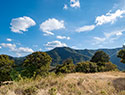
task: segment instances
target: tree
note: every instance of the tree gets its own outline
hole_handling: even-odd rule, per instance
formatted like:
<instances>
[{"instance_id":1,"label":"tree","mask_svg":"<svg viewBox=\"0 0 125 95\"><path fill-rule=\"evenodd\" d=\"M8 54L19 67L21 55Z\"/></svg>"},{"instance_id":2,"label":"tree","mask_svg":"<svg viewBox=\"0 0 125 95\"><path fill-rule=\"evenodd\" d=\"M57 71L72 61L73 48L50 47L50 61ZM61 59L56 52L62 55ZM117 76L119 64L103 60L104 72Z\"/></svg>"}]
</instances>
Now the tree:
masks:
<instances>
[{"instance_id":1,"label":"tree","mask_svg":"<svg viewBox=\"0 0 125 95\"><path fill-rule=\"evenodd\" d=\"M125 49L123 49L119 51L117 55L117 57L121 58L120 62L121 61L123 63L125 63Z\"/></svg>"},{"instance_id":2,"label":"tree","mask_svg":"<svg viewBox=\"0 0 125 95\"><path fill-rule=\"evenodd\" d=\"M81 72L88 73L97 72L97 64L92 62L86 61L88 62L80 62L76 64L76 72Z\"/></svg>"},{"instance_id":3,"label":"tree","mask_svg":"<svg viewBox=\"0 0 125 95\"><path fill-rule=\"evenodd\" d=\"M31 77L35 75L34 74L38 75L42 75L40 76L47 74L50 68L50 65L52 61L52 59L47 53L43 52L35 52L27 56L23 64L23 66L25 69L23 71L22 75L27 77Z\"/></svg>"},{"instance_id":4,"label":"tree","mask_svg":"<svg viewBox=\"0 0 125 95\"><path fill-rule=\"evenodd\" d=\"M108 53L107 55L104 51L97 51L94 55L90 61L93 62L97 63L102 62L109 62L110 57L109 57Z\"/></svg>"},{"instance_id":5,"label":"tree","mask_svg":"<svg viewBox=\"0 0 125 95\"><path fill-rule=\"evenodd\" d=\"M9 56L7 55L0 55L0 82L6 81L10 81L11 80L10 73L14 65L14 60L11 60Z\"/></svg>"},{"instance_id":6,"label":"tree","mask_svg":"<svg viewBox=\"0 0 125 95\"><path fill-rule=\"evenodd\" d=\"M56 69L56 73L70 73L75 72L75 65L73 64L73 60L71 59L68 59L64 60L62 64L57 66Z\"/></svg>"},{"instance_id":7,"label":"tree","mask_svg":"<svg viewBox=\"0 0 125 95\"><path fill-rule=\"evenodd\" d=\"M105 71L113 71L117 70L117 66L114 64L111 63L113 62L108 62L106 63L105 64Z\"/></svg>"}]
</instances>

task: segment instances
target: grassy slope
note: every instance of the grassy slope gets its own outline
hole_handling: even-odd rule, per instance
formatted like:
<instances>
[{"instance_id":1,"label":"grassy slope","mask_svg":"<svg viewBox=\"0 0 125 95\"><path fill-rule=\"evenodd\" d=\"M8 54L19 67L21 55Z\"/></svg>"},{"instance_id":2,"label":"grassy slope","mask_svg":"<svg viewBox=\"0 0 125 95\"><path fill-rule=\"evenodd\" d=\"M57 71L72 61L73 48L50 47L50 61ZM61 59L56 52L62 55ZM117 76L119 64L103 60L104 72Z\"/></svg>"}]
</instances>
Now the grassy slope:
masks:
<instances>
[{"instance_id":1,"label":"grassy slope","mask_svg":"<svg viewBox=\"0 0 125 95\"><path fill-rule=\"evenodd\" d=\"M30 80L24 81L24 80L17 83L18 82L14 82L14 83L10 85L2 86L0 88L0 95L125 95L125 73L121 72L105 72L103 73L95 73L91 74L77 73L68 74L63 76L58 77L56 76L50 76L46 78L39 78L35 80L36 81Z\"/></svg>"}]
</instances>

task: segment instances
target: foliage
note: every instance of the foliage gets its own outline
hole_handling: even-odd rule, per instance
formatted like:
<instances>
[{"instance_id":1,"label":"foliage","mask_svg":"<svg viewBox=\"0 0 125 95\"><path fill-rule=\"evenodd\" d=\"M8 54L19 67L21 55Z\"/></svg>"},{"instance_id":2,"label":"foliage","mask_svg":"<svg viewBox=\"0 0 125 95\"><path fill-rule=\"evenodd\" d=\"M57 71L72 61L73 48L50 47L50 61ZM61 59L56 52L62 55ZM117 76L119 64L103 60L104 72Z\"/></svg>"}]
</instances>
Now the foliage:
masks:
<instances>
[{"instance_id":1,"label":"foliage","mask_svg":"<svg viewBox=\"0 0 125 95\"><path fill-rule=\"evenodd\" d=\"M71 59L68 59L64 60L62 64L57 66L56 69L56 73L70 73L75 72L75 65L73 64L73 60Z\"/></svg>"},{"instance_id":2,"label":"foliage","mask_svg":"<svg viewBox=\"0 0 125 95\"><path fill-rule=\"evenodd\" d=\"M14 60L12 60L8 57L10 56L4 55L0 55L0 81L2 82L3 81L7 81L11 80L10 73L14 65Z\"/></svg>"},{"instance_id":3,"label":"foliage","mask_svg":"<svg viewBox=\"0 0 125 95\"><path fill-rule=\"evenodd\" d=\"M93 62L97 63L100 62L109 62L109 60L110 58L108 54L107 54L103 51L97 51L91 59L90 61Z\"/></svg>"},{"instance_id":4,"label":"foliage","mask_svg":"<svg viewBox=\"0 0 125 95\"><path fill-rule=\"evenodd\" d=\"M80 62L76 64L76 72L81 72L88 73L92 72L90 73L94 72L97 72L97 67L96 63L91 62L87 61L88 62Z\"/></svg>"},{"instance_id":5,"label":"foliage","mask_svg":"<svg viewBox=\"0 0 125 95\"><path fill-rule=\"evenodd\" d=\"M117 57L121 58L121 62L124 63L125 63L125 49L123 49L119 51L117 55Z\"/></svg>"},{"instance_id":6,"label":"foliage","mask_svg":"<svg viewBox=\"0 0 125 95\"><path fill-rule=\"evenodd\" d=\"M51 58L47 53L43 52L35 52L31 54L26 57L26 59L23 64L24 70L22 71L22 75L28 77L33 77L35 73L35 76L40 75L42 76L47 74L49 70L51 61L52 59Z\"/></svg>"},{"instance_id":7,"label":"foliage","mask_svg":"<svg viewBox=\"0 0 125 95\"><path fill-rule=\"evenodd\" d=\"M52 57L52 61L51 66L56 66L57 64L61 64L63 61L64 60L68 58L74 59L73 60L73 62L76 63L84 61L87 61L91 59L91 58L97 50L91 50L87 49L81 50L77 50L67 47L59 47L54 49L50 51L45 52L48 54ZM106 53L111 56L110 61L115 64L117 65L120 70L124 70L125 68L124 64L123 64L120 62L118 57L117 56L117 51L118 51L122 48L117 48L113 49L99 49L102 50ZM25 59L25 57L21 57L17 58L14 57L15 64L19 64L20 65Z\"/></svg>"},{"instance_id":8,"label":"foliage","mask_svg":"<svg viewBox=\"0 0 125 95\"><path fill-rule=\"evenodd\" d=\"M10 76L13 81L18 81L22 79L21 74L20 76L20 72L19 72L14 69L12 69L11 73L10 71Z\"/></svg>"},{"instance_id":9,"label":"foliage","mask_svg":"<svg viewBox=\"0 0 125 95\"><path fill-rule=\"evenodd\" d=\"M117 66L116 65L111 63L112 62L108 62L106 63L105 64L105 71L113 71L117 70Z\"/></svg>"},{"instance_id":10,"label":"foliage","mask_svg":"<svg viewBox=\"0 0 125 95\"><path fill-rule=\"evenodd\" d=\"M74 63L80 62L83 61L89 60L90 58L88 55L79 53L77 50L72 49L68 47L58 47L52 50L47 52L52 58L53 60L52 61L52 65L55 66L58 64L62 64L63 60L67 59L68 58L72 59Z\"/></svg>"},{"instance_id":11,"label":"foliage","mask_svg":"<svg viewBox=\"0 0 125 95\"><path fill-rule=\"evenodd\" d=\"M50 89L49 90L49 94L52 95L57 95L57 89L56 88L52 88Z\"/></svg>"}]
</instances>

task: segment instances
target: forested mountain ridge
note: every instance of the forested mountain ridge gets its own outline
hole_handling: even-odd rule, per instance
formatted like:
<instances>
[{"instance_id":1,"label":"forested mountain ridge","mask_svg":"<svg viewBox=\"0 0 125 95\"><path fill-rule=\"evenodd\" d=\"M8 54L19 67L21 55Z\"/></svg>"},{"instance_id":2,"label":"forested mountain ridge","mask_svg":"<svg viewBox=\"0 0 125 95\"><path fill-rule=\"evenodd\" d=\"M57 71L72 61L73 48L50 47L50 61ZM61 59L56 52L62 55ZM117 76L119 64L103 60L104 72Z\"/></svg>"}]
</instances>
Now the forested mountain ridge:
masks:
<instances>
[{"instance_id":1,"label":"forested mountain ridge","mask_svg":"<svg viewBox=\"0 0 125 95\"><path fill-rule=\"evenodd\" d=\"M117 65L119 69L123 70L124 68L125 70L125 66L124 64L120 62L120 60L117 56L117 52L121 49L123 48L108 49L101 49L93 50L87 49L81 50L77 50L67 47L59 47L52 50L47 52L53 59L52 65L61 64L63 60L67 59L68 58L72 58L74 63L77 63L78 62L90 60L92 56L93 56L96 51L101 50L108 54L110 56L110 60L112 63Z\"/></svg>"},{"instance_id":2,"label":"forested mountain ridge","mask_svg":"<svg viewBox=\"0 0 125 95\"><path fill-rule=\"evenodd\" d=\"M75 65L77 62L78 62L90 60L92 56L93 56L96 51L101 50L108 54L110 56L110 60L112 63L117 65L120 70L121 70L125 69L125 64L121 63L119 58L117 56L117 52L121 49L123 48L108 49L98 49L94 50L90 49L78 50L67 47L59 47L55 48L52 50L45 52L48 53L52 58L52 64L50 65L55 66L58 64L61 64L63 60L67 59L68 58L72 58ZM14 59L16 64L19 64L23 62L24 59L25 61L25 57L19 57L19 58L17 57L12 58Z\"/></svg>"}]
</instances>

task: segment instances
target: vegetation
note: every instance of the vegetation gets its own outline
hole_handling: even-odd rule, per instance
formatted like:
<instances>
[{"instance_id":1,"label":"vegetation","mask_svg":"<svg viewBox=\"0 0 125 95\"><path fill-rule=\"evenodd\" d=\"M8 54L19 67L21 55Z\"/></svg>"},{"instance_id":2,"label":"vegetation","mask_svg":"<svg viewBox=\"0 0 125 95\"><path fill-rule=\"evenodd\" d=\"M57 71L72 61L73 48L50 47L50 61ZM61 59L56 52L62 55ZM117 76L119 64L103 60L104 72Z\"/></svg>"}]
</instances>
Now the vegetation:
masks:
<instances>
[{"instance_id":1,"label":"vegetation","mask_svg":"<svg viewBox=\"0 0 125 95\"><path fill-rule=\"evenodd\" d=\"M0 82L6 81L10 81L11 80L10 73L11 72L14 65L14 60L11 60L9 56L5 55L0 55Z\"/></svg>"},{"instance_id":2,"label":"vegetation","mask_svg":"<svg viewBox=\"0 0 125 95\"><path fill-rule=\"evenodd\" d=\"M71 59L67 59L63 61L62 65L58 65L56 68L56 73L71 73L75 72L75 65L73 64L73 60Z\"/></svg>"},{"instance_id":3,"label":"vegetation","mask_svg":"<svg viewBox=\"0 0 125 95\"><path fill-rule=\"evenodd\" d=\"M45 52L51 56L52 60L51 66L55 66L59 64L62 64L63 61L68 58L71 58L75 64L76 63L85 61L89 61L97 50L91 50L87 49L81 50L77 50L67 47L60 47L56 48L52 50ZM117 65L119 70L124 70L125 68L124 64L120 62L119 58L117 56L117 51L118 51L123 48L117 48L115 49L99 49L101 50L108 54L109 56L110 54L110 60L113 64ZM19 65L23 63L26 58L27 57L20 57L16 58L18 57L15 58L14 56L13 60L16 62L14 63Z\"/></svg>"},{"instance_id":4,"label":"vegetation","mask_svg":"<svg viewBox=\"0 0 125 95\"><path fill-rule=\"evenodd\" d=\"M102 62L109 62L110 57L109 57L108 53L107 55L104 51L97 51L91 59L90 61L93 62L97 63Z\"/></svg>"},{"instance_id":5,"label":"vegetation","mask_svg":"<svg viewBox=\"0 0 125 95\"><path fill-rule=\"evenodd\" d=\"M119 78L118 75L119 73L122 77L125 74L123 73L118 72L117 76L108 76L104 77L103 73L97 73L95 72L115 71L117 70L117 66L111 62L110 62L109 58L110 59L109 55L102 51L97 51L92 57L90 61L84 61L74 64L72 59L70 58L67 59L62 62L62 64L58 65L54 68L55 72L52 72L52 70L50 70L50 65L52 61L52 59L47 53L43 52L35 52L29 55L25 58L21 58L22 62L22 64L17 64L15 67L13 59L12 58L6 55L0 55L0 83L1 81L3 85L5 81L9 81L14 80L12 85L4 86L0 86L0 95L61 95L89 95L93 93L93 92L97 95L103 94L105 95L109 95L113 94L120 95L125 94L123 89L124 85L125 84L121 84L119 85L115 83L118 83L114 81ZM122 54L121 51L118 53L118 57L122 58L122 61L124 58L123 52L122 50ZM109 79L110 77L115 79L113 81L101 80L103 78L101 77ZM90 74L83 75L77 72L90 73ZM117 81L120 82L124 83L124 78ZM103 87L99 86L103 84ZM65 75L68 73L69 75ZM95 73L97 74L93 74L91 73ZM99 74L98 78L97 76L97 75ZM66 76L66 78L62 77ZM6 90L2 90L5 89L6 87ZM17 59L16 59L16 60L20 61ZM75 72L76 74L73 73Z\"/></svg>"},{"instance_id":6,"label":"vegetation","mask_svg":"<svg viewBox=\"0 0 125 95\"><path fill-rule=\"evenodd\" d=\"M121 62L124 63L125 63L125 49L123 49L119 51L117 55L117 57L121 58Z\"/></svg>"},{"instance_id":7,"label":"vegetation","mask_svg":"<svg viewBox=\"0 0 125 95\"><path fill-rule=\"evenodd\" d=\"M90 73L92 74L76 73L66 74L63 76L53 76L51 75L44 78L37 77L35 80L32 80L28 79L22 80L18 82L13 82L13 84L11 84L3 86L0 87L0 95L125 95L125 73L121 72L103 72L99 73Z\"/></svg>"},{"instance_id":8,"label":"vegetation","mask_svg":"<svg viewBox=\"0 0 125 95\"><path fill-rule=\"evenodd\" d=\"M50 66L52 59L51 58L47 53L43 52L35 52L31 54L26 57L26 59L23 64L24 70L22 72L23 74L22 75L30 78L34 76L41 75L42 76L47 74L50 68Z\"/></svg>"},{"instance_id":9,"label":"vegetation","mask_svg":"<svg viewBox=\"0 0 125 95\"><path fill-rule=\"evenodd\" d=\"M80 62L76 64L76 72L80 72L89 73L97 72L97 64L92 62L91 62L87 61L89 62Z\"/></svg>"},{"instance_id":10,"label":"vegetation","mask_svg":"<svg viewBox=\"0 0 125 95\"><path fill-rule=\"evenodd\" d=\"M111 63L109 60L110 58L108 54L107 54L103 51L97 51L93 56L90 61L93 62L95 62L97 65L97 71L100 72L109 71L113 70L117 70L117 66L116 65Z\"/></svg>"}]
</instances>

